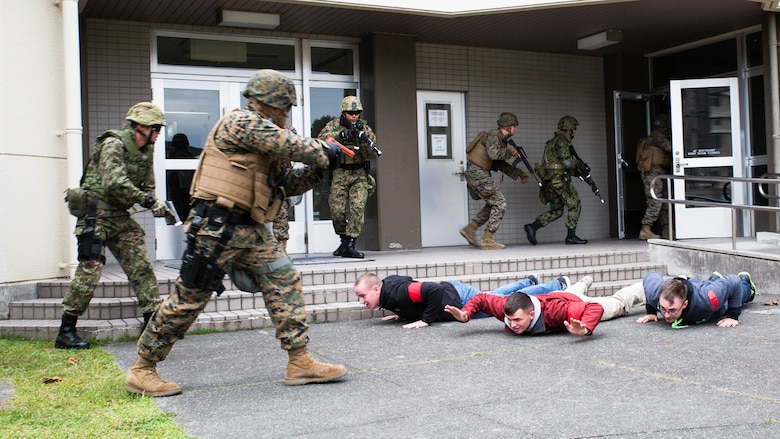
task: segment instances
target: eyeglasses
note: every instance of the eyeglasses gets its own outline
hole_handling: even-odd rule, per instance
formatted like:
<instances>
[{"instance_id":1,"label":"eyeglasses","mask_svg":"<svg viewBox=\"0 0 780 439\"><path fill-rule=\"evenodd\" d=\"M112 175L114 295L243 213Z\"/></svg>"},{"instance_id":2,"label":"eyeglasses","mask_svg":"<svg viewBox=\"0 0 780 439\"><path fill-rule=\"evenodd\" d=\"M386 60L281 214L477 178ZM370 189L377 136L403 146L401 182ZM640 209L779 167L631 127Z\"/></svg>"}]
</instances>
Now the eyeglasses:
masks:
<instances>
[{"instance_id":1,"label":"eyeglasses","mask_svg":"<svg viewBox=\"0 0 780 439\"><path fill-rule=\"evenodd\" d=\"M152 131L160 133L159 132L161 131L162 127L162 125L156 124L151 126Z\"/></svg>"},{"instance_id":2,"label":"eyeglasses","mask_svg":"<svg viewBox=\"0 0 780 439\"><path fill-rule=\"evenodd\" d=\"M352 115L359 115L362 113L359 111L346 111L347 114Z\"/></svg>"},{"instance_id":3,"label":"eyeglasses","mask_svg":"<svg viewBox=\"0 0 780 439\"><path fill-rule=\"evenodd\" d=\"M662 306L659 303L658 309L659 313L663 315L675 315L680 312L680 309L666 309Z\"/></svg>"}]
</instances>

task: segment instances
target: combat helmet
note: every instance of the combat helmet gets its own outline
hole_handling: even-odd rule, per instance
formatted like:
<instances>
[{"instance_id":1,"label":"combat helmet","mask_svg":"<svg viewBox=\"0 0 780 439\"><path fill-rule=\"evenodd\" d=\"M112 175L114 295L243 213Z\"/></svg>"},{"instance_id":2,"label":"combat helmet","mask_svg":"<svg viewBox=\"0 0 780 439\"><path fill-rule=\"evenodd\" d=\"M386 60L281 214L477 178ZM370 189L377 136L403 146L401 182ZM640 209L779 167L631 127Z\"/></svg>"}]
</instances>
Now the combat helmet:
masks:
<instances>
[{"instance_id":1,"label":"combat helmet","mask_svg":"<svg viewBox=\"0 0 780 439\"><path fill-rule=\"evenodd\" d=\"M361 101L355 96L346 96L342 101L340 109L341 112L349 111L350 112L363 112L363 107Z\"/></svg>"},{"instance_id":2,"label":"combat helmet","mask_svg":"<svg viewBox=\"0 0 780 439\"><path fill-rule=\"evenodd\" d=\"M283 110L295 105L297 105L297 100L295 88L292 80L285 75L275 70L269 69L261 69L256 72L249 81L242 95L247 98L254 98L263 103L272 107Z\"/></svg>"},{"instance_id":3,"label":"combat helmet","mask_svg":"<svg viewBox=\"0 0 780 439\"><path fill-rule=\"evenodd\" d=\"M125 119L136 123L137 124L147 126L159 125L166 126L166 121L163 112L155 105L149 102L141 102L132 106L128 111Z\"/></svg>"},{"instance_id":4,"label":"combat helmet","mask_svg":"<svg viewBox=\"0 0 780 439\"><path fill-rule=\"evenodd\" d=\"M564 131L569 130L576 129L579 124L575 118L571 116L563 116L559 121L557 127L559 131Z\"/></svg>"},{"instance_id":5,"label":"combat helmet","mask_svg":"<svg viewBox=\"0 0 780 439\"><path fill-rule=\"evenodd\" d=\"M503 127L512 126L510 125L518 126L518 119L513 113L505 112L499 115L497 122L498 126Z\"/></svg>"}]
</instances>

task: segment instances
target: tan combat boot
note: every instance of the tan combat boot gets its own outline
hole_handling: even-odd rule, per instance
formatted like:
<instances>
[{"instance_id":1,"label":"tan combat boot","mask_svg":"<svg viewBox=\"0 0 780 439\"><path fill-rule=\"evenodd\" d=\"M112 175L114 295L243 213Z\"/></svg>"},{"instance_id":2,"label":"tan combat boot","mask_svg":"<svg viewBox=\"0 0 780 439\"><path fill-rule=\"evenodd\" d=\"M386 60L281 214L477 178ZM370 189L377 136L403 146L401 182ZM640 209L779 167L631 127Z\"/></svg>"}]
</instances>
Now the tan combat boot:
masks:
<instances>
[{"instance_id":1,"label":"tan combat boot","mask_svg":"<svg viewBox=\"0 0 780 439\"><path fill-rule=\"evenodd\" d=\"M163 379L157 374L156 367L156 363L143 358L139 356L131 367L130 367L126 376L125 389L130 393L148 396L168 396L178 394L182 391L178 384Z\"/></svg>"},{"instance_id":2,"label":"tan combat boot","mask_svg":"<svg viewBox=\"0 0 780 439\"><path fill-rule=\"evenodd\" d=\"M643 225L641 230L639 234L639 239L642 240L654 239L658 239L661 237L655 233L654 234L649 225Z\"/></svg>"},{"instance_id":3,"label":"tan combat boot","mask_svg":"<svg viewBox=\"0 0 780 439\"><path fill-rule=\"evenodd\" d=\"M321 363L315 360L309 355L305 346L299 348L295 348L288 351L289 360L285 376L284 383L289 386L302 385L312 383L321 383L335 381L347 374L347 370L344 366L340 365Z\"/></svg>"},{"instance_id":4,"label":"tan combat boot","mask_svg":"<svg viewBox=\"0 0 780 439\"><path fill-rule=\"evenodd\" d=\"M470 245L479 248L480 246L477 240L475 235L477 228L477 224L472 220L467 226L460 230L460 234L467 240Z\"/></svg>"},{"instance_id":5,"label":"tan combat boot","mask_svg":"<svg viewBox=\"0 0 780 439\"><path fill-rule=\"evenodd\" d=\"M480 244L480 248L485 250L500 249L504 249L505 245L497 242L492 239L493 233L486 231L483 235Z\"/></svg>"}]
</instances>

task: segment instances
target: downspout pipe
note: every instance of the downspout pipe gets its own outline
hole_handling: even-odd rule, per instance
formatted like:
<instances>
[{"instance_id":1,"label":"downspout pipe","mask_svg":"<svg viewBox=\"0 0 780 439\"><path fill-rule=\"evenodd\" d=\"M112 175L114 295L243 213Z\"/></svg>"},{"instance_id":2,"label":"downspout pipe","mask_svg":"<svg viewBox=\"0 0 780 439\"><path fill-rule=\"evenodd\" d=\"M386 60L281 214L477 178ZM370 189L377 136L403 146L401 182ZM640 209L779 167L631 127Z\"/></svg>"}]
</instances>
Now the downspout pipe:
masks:
<instances>
[{"instance_id":1,"label":"downspout pipe","mask_svg":"<svg viewBox=\"0 0 780 439\"><path fill-rule=\"evenodd\" d=\"M65 128L56 134L64 138L67 150L67 177L68 187L78 187L83 171L82 146L83 135L81 97L81 74L79 16L79 0L53 0L53 3L61 8L62 16L64 75L65 119ZM76 239L68 239L69 245L68 263L64 268L69 268L71 278L75 272L77 249ZM75 227L75 218L68 216L70 220L70 231Z\"/></svg>"}]
</instances>

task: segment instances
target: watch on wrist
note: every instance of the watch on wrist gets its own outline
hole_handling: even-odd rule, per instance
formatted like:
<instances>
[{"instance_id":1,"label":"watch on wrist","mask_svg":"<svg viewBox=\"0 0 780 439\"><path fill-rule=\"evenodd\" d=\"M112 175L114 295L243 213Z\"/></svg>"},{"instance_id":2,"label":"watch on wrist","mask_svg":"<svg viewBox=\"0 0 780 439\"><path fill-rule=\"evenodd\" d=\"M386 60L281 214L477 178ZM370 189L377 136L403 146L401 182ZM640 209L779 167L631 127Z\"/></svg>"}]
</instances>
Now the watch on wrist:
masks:
<instances>
[{"instance_id":1,"label":"watch on wrist","mask_svg":"<svg viewBox=\"0 0 780 439\"><path fill-rule=\"evenodd\" d=\"M141 205L145 208L149 208L153 206L154 204L154 197L151 195L147 195Z\"/></svg>"}]
</instances>

